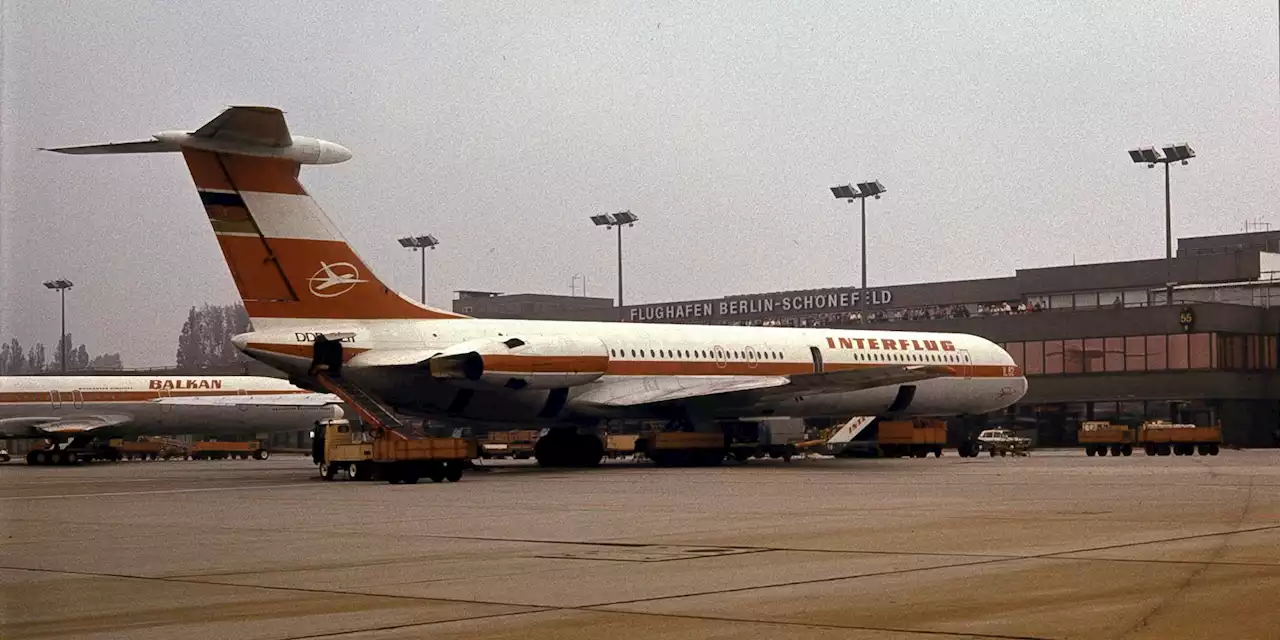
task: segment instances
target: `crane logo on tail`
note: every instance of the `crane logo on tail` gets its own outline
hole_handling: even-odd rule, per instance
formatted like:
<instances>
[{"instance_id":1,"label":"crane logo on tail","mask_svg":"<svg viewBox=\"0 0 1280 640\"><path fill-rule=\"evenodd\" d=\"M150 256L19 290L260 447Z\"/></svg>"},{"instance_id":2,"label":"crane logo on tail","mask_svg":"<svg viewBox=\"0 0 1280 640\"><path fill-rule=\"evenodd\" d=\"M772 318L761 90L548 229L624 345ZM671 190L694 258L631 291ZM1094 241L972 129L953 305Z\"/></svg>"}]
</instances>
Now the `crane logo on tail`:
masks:
<instances>
[{"instance_id":1,"label":"crane logo on tail","mask_svg":"<svg viewBox=\"0 0 1280 640\"><path fill-rule=\"evenodd\" d=\"M321 268L308 279L310 292L317 297L330 298L339 296L349 291L357 284L369 282L359 278L359 273L355 266L348 262L327 263L321 262Z\"/></svg>"}]
</instances>

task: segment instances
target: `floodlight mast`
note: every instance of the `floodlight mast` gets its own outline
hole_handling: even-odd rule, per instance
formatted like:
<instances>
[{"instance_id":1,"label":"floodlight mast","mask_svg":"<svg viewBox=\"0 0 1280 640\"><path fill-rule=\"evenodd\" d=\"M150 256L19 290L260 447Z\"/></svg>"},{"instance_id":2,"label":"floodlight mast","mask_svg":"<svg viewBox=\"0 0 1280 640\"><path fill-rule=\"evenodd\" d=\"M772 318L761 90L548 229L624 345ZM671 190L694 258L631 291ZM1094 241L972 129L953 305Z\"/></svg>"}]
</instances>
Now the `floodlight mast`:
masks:
<instances>
[{"instance_id":1,"label":"floodlight mast","mask_svg":"<svg viewBox=\"0 0 1280 640\"><path fill-rule=\"evenodd\" d=\"M1166 305L1173 305L1173 287L1174 289L1171 219L1170 164L1177 162L1185 166L1196 154L1187 142L1165 146L1163 155L1153 147L1131 149L1128 153L1135 164L1147 164L1150 169L1157 164L1164 164L1165 223L1166 237Z\"/></svg>"},{"instance_id":2,"label":"floodlight mast","mask_svg":"<svg viewBox=\"0 0 1280 640\"><path fill-rule=\"evenodd\" d=\"M65 294L68 289L72 288L73 283L64 277L56 280L46 281L42 284L51 290L58 291L61 295L61 332L59 340L60 349L61 371L64 375L67 371L67 366L68 348L66 336L66 317Z\"/></svg>"},{"instance_id":3,"label":"floodlight mast","mask_svg":"<svg viewBox=\"0 0 1280 640\"><path fill-rule=\"evenodd\" d=\"M434 249L439 243L438 239L431 235L409 237L399 238L398 241L402 247L421 252L421 300L422 304L426 305L425 274L426 248Z\"/></svg>"},{"instance_id":4,"label":"floodlight mast","mask_svg":"<svg viewBox=\"0 0 1280 640\"><path fill-rule=\"evenodd\" d=\"M623 306L623 267L622 230L623 226L632 226L640 218L628 210L619 213L594 215L590 216L590 220L597 226L602 226L608 229L616 226L618 233L617 238L618 254L617 258L618 264L618 301L617 305L619 309ZM584 278L584 296L585 294L585 276Z\"/></svg>"},{"instance_id":5,"label":"floodlight mast","mask_svg":"<svg viewBox=\"0 0 1280 640\"><path fill-rule=\"evenodd\" d=\"M886 190L878 180L860 183L855 186L848 184L829 188L837 199L846 199L850 204L856 200L861 201L861 290L858 298L859 314L859 324L867 324L867 286L866 199L871 196L878 200Z\"/></svg>"}]
</instances>

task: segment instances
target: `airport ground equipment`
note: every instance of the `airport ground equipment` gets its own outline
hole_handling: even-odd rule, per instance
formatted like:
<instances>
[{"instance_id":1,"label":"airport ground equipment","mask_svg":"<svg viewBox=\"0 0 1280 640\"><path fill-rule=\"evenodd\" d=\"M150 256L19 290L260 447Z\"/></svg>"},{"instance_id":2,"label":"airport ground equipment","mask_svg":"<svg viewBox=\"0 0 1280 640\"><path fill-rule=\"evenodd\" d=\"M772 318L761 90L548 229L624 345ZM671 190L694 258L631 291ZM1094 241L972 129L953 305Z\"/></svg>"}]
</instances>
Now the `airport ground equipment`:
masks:
<instances>
[{"instance_id":1,"label":"airport ground equipment","mask_svg":"<svg viewBox=\"0 0 1280 640\"><path fill-rule=\"evenodd\" d=\"M207 459L247 459L251 457L260 460L268 459L269 453L260 442L254 441L242 442L209 440L192 443L189 449L189 457L194 460Z\"/></svg>"},{"instance_id":2,"label":"airport ground equipment","mask_svg":"<svg viewBox=\"0 0 1280 640\"><path fill-rule=\"evenodd\" d=\"M1106 456L1109 451L1112 456L1130 456L1133 451L1137 433L1127 425L1110 423L1106 421L1087 421L1082 423L1077 435L1078 442L1084 449L1087 456Z\"/></svg>"},{"instance_id":3,"label":"airport ground equipment","mask_svg":"<svg viewBox=\"0 0 1280 640\"><path fill-rule=\"evenodd\" d=\"M99 459L116 460L148 460L180 458L188 457L191 449L184 443L161 438L141 437L134 441L130 441L119 438L112 438L96 452L95 457Z\"/></svg>"},{"instance_id":4,"label":"airport ground equipment","mask_svg":"<svg viewBox=\"0 0 1280 640\"><path fill-rule=\"evenodd\" d=\"M718 466L724 459L729 450L726 433L722 432L698 432L651 430L640 434L635 444L635 451L644 455L659 466Z\"/></svg>"},{"instance_id":5,"label":"airport ground equipment","mask_svg":"<svg viewBox=\"0 0 1280 640\"><path fill-rule=\"evenodd\" d=\"M1222 425L1202 426L1191 424L1178 424L1160 421L1150 421L1142 424L1139 429L1136 445L1141 446L1148 455L1166 456L1171 454L1176 455L1218 455L1222 441Z\"/></svg>"},{"instance_id":6,"label":"airport ground equipment","mask_svg":"<svg viewBox=\"0 0 1280 640\"><path fill-rule=\"evenodd\" d=\"M910 420L882 420L878 422L878 434L877 443L883 457L911 457L922 458L932 453L937 457L941 457L943 448L946 444L947 434L947 426L945 421L933 419L918 418Z\"/></svg>"},{"instance_id":7,"label":"airport ground equipment","mask_svg":"<svg viewBox=\"0 0 1280 640\"><path fill-rule=\"evenodd\" d=\"M436 482L461 480L463 468L478 454L475 440L467 438L441 437L410 438L391 430L354 428L346 419L330 419L317 424L316 451L320 476L326 480L333 480L340 473L345 473L350 480L384 479L393 484L416 484L422 476Z\"/></svg>"},{"instance_id":8,"label":"airport ground equipment","mask_svg":"<svg viewBox=\"0 0 1280 640\"><path fill-rule=\"evenodd\" d=\"M1013 430L997 428L984 430L980 432L976 440L976 449L970 448L961 454L963 458L967 452L969 458L976 456L982 451L987 451L991 457L1011 455L1016 456L1024 456L1028 455L1031 443L1030 438L1019 436Z\"/></svg>"},{"instance_id":9,"label":"airport ground equipment","mask_svg":"<svg viewBox=\"0 0 1280 640\"><path fill-rule=\"evenodd\" d=\"M508 431L490 431L479 443L479 458L498 458L527 459L533 457L536 442L539 434L537 430L512 430Z\"/></svg>"},{"instance_id":10,"label":"airport ground equipment","mask_svg":"<svg viewBox=\"0 0 1280 640\"><path fill-rule=\"evenodd\" d=\"M609 458L616 458L635 454L637 442L640 436L636 434L608 434L605 439L605 455Z\"/></svg>"}]
</instances>

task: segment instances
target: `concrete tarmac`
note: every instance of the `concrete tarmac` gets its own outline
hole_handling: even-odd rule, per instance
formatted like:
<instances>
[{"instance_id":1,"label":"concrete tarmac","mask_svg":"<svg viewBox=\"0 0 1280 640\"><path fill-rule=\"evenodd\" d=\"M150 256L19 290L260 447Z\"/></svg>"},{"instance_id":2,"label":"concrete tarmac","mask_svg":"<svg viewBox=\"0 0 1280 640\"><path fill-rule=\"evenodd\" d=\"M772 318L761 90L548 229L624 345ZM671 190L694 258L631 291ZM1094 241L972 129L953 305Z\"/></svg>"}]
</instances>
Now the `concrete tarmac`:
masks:
<instances>
[{"instance_id":1,"label":"concrete tarmac","mask_svg":"<svg viewBox=\"0 0 1280 640\"><path fill-rule=\"evenodd\" d=\"M1280 634L1280 451L1226 451L1215 457L1090 458L1078 451L1039 451L1026 458L930 459L761 461L712 469L661 469L625 462L594 470L544 470L521 463L467 476L460 483L405 485L319 480L306 459L106 463L67 468L0 466L0 638L262 639L541 638L854 638L928 639L951 638L1273 638Z\"/></svg>"}]
</instances>

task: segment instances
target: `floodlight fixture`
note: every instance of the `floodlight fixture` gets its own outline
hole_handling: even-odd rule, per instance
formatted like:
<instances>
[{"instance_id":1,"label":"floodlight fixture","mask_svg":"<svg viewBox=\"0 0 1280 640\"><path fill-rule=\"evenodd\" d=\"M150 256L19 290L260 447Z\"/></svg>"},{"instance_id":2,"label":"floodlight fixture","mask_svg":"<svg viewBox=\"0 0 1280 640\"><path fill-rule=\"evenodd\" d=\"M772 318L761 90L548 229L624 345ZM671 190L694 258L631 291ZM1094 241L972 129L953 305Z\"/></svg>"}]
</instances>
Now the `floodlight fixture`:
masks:
<instances>
[{"instance_id":1,"label":"floodlight fixture","mask_svg":"<svg viewBox=\"0 0 1280 640\"><path fill-rule=\"evenodd\" d=\"M844 199L851 203L858 199L861 203L861 259L862 263L861 276L861 292L858 298L860 323L866 324L868 314L866 309L867 291L866 215L866 199L870 197L878 200L887 189L877 180L864 182L856 183L856 189L852 184L848 184L830 187L833 196L838 199Z\"/></svg>"},{"instance_id":2,"label":"floodlight fixture","mask_svg":"<svg viewBox=\"0 0 1280 640\"><path fill-rule=\"evenodd\" d=\"M1170 177L1169 166L1176 162L1185 166L1196 154L1189 144L1184 142L1168 144L1163 147L1163 155L1153 147L1130 149L1129 154L1134 163L1145 163L1150 168L1154 168L1156 164L1163 164L1165 169L1165 216L1166 238L1166 263L1167 275L1166 304L1173 305L1173 258L1171 218Z\"/></svg>"},{"instance_id":3,"label":"floodlight fixture","mask_svg":"<svg viewBox=\"0 0 1280 640\"><path fill-rule=\"evenodd\" d=\"M51 290L56 291L60 294L61 302L61 332L59 340L60 350L61 371L64 375L67 370L68 347L66 337L66 312L65 295L66 291L73 287L73 283L68 279L60 278L43 282L44 286Z\"/></svg>"},{"instance_id":4,"label":"floodlight fixture","mask_svg":"<svg viewBox=\"0 0 1280 640\"><path fill-rule=\"evenodd\" d=\"M591 215L590 219L595 225L610 229L617 227L618 235L618 299L617 304L620 309L623 304L623 280L622 249L622 227L627 226L632 226L640 218L628 210L620 212L608 214ZM584 292L585 290L585 276L584 278Z\"/></svg>"},{"instance_id":5,"label":"floodlight fixture","mask_svg":"<svg viewBox=\"0 0 1280 640\"><path fill-rule=\"evenodd\" d=\"M425 249L433 249L440 244L439 240L432 235L422 235L399 238L398 241L403 248L408 248L414 251L421 251L421 300L424 305L426 304L425 276L425 267L426 253Z\"/></svg>"},{"instance_id":6,"label":"floodlight fixture","mask_svg":"<svg viewBox=\"0 0 1280 640\"><path fill-rule=\"evenodd\" d=\"M397 240L403 248L419 249L433 248L439 244L438 239L431 235L418 236L401 238Z\"/></svg>"},{"instance_id":7,"label":"floodlight fixture","mask_svg":"<svg viewBox=\"0 0 1280 640\"><path fill-rule=\"evenodd\" d=\"M1195 153L1186 142L1177 144L1172 144L1163 148L1164 154L1169 162L1177 161L1185 165L1189 159L1195 157Z\"/></svg>"},{"instance_id":8,"label":"floodlight fixture","mask_svg":"<svg viewBox=\"0 0 1280 640\"><path fill-rule=\"evenodd\" d=\"M845 199L851 202L860 195L855 191L851 185L846 184L838 186L830 187L834 197L838 199Z\"/></svg>"},{"instance_id":9,"label":"floodlight fixture","mask_svg":"<svg viewBox=\"0 0 1280 640\"><path fill-rule=\"evenodd\" d=\"M881 194L885 191L885 187L877 180L869 182L858 183L858 187L861 197L874 197L875 199L879 199Z\"/></svg>"}]
</instances>

